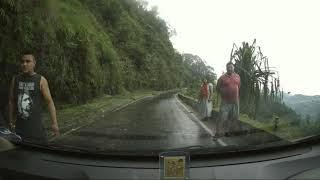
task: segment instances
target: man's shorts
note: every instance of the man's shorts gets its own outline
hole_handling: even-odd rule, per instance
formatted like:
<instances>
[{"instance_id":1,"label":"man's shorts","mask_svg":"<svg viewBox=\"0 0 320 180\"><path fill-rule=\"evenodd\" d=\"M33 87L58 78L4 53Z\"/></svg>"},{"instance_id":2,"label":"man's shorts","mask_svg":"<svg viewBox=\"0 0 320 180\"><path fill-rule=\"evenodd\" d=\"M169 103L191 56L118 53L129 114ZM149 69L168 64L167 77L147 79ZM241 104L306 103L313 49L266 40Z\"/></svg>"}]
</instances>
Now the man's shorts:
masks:
<instances>
[{"instance_id":1,"label":"man's shorts","mask_svg":"<svg viewBox=\"0 0 320 180\"><path fill-rule=\"evenodd\" d=\"M232 132L237 131L240 129L237 126L239 118L239 103L222 103L220 107L220 112L218 120L216 126L216 136L225 136L223 135L234 133Z\"/></svg>"},{"instance_id":2,"label":"man's shorts","mask_svg":"<svg viewBox=\"0 0 320 180\"><path fill-rule=\"evenodd\" d=\"M221 121L232 120L239 120L239 103L235 102L237 103L222 103L220 107L220 119Z\"/></svg>"}]
</instances>

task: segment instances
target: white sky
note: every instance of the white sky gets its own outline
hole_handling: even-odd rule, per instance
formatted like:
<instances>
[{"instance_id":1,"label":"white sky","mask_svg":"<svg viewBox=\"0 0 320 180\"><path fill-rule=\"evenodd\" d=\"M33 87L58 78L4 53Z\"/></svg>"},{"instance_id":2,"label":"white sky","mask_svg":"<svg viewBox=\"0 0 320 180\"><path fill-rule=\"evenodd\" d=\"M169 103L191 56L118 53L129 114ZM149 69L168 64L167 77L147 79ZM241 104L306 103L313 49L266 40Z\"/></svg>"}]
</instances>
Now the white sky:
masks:
<instances>
[{"instance_id":1,"label":"white sky","mask_svg":"<svg viewBox=\"0 0 320 180\"><path fill-rule=\"evenodd\" d=\"M157 6L160 17L166 21L169 25L176 29L177 35L171 38L174 48L181 53L190 53L198 55L214 68L219 77L225 69L225 65L229 58L233 43L236 43L239 47L244 40L251 44L256 37L257 45L261 47L263 54L269 58L269 63L271 67L276 67L280 75L281 85L285 91L289 91L295 94L316 95L320 95L320 76L318 72L320 61L318 54L320 45L320 1L316 0L147 0L150 6Z\"/></svg>"}]
</instances>

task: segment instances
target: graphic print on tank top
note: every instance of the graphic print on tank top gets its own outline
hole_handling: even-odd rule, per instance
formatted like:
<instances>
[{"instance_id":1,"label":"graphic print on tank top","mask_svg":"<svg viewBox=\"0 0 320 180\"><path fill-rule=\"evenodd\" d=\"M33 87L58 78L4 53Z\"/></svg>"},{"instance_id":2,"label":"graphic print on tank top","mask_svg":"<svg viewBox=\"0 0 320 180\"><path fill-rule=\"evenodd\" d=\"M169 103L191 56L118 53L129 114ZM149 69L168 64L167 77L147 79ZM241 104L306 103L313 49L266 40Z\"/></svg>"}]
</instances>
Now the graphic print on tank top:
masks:
<instances>
[{"instance_id":1,"label":"graphic print on tank top","mask_svg":"<svg viewBox=\"0 0 320 180\"><path fill-rule=\"evenodd\" d=\"M18 87L19 91L20 90L18 94L18 114L21 118L26 120L27 119L31 116L32 111L33 103L31 95L31 91L34 91L35 85L35 83L33 82L19 82Z\"/></svg>"}]
</instances>

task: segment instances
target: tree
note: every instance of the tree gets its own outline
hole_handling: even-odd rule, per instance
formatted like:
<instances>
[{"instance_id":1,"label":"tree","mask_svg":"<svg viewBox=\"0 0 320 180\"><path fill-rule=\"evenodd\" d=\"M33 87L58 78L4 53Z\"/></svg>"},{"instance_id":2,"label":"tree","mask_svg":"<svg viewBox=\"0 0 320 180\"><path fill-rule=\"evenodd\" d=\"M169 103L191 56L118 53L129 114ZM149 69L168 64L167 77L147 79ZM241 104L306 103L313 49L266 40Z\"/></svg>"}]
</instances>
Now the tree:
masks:
<instances>
[{"instance_id":1,"label":"tree","mask_svg":"<svg viewBox=\"0 0 320 180\"><path fill-rule=\"evenodd\" d=\"M16 69L16 62L24 48L33 50L37 59L37 72L41 73L48 79L53 97L62 103L82 103L102 94L118 94L126 90L131 91L142 89L164 90L193 85L197 84L204 76L213 81L216 77L213 68L209 66L198 56L190 55L190 61L184 60L184 56L175 50L169 38L175 31L162 19L158 16L155 9L147 10L146 0L105 0L93 1L89 0L73 1L57 1L53 3L49 0L24 1L20 0L0 0L0 83L8 87L11 77L18 72L11 70ZM72 13L66 9L72 9Z\"/></svg>"},{"instance_id":2,"label":"tree","mask_svg":"<svg viewBox=\"0 0 320 180\"><path fill-rule=\"evenodd\" d=\"M198 93L199 87L201 84L203 79L206 78L209 82L213 83L216 81L217 77L214 71L214 68L210 66L202 59L198 56L193 54L185 53L186 54L182 54L182 66L178 69L182 69L182 73L185 78L185 87L188 87L189 89L188 95L195 97L197 97Z\"/></svg>"}]
</instances>

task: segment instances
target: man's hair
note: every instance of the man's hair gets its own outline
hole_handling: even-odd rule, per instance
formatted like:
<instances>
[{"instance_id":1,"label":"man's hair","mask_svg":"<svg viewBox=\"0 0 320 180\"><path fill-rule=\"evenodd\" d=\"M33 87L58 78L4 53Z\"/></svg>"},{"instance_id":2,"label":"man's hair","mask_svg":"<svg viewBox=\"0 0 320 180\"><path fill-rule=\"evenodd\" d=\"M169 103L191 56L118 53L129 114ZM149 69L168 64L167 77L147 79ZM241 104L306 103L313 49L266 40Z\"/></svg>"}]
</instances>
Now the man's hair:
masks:
<instances>
[{"instance_id":1,"label":"man's hair","mask_svg":"<svg viewBox=\"0 0 320 180\"><path fill-rule=\"evenodd\" d=\"M25 56L26 55L31 55L32 56L34 61L36 61L35 57L32 51L30 51L26 50L28 51L23 51L21 57Z\"/></svg>"},{"instance_id":2,"label":"man's hair","mask_svg":"<svg viewBox=\"0 0 320 180\"><path fill-rule=\"evenodd\" d=\"M230 65L234 65L233 66L235 65L231 62L228 62L226 65L226 66Z\"/></svg>"}]
</instances>

